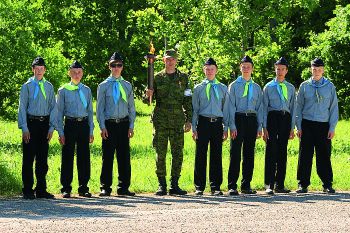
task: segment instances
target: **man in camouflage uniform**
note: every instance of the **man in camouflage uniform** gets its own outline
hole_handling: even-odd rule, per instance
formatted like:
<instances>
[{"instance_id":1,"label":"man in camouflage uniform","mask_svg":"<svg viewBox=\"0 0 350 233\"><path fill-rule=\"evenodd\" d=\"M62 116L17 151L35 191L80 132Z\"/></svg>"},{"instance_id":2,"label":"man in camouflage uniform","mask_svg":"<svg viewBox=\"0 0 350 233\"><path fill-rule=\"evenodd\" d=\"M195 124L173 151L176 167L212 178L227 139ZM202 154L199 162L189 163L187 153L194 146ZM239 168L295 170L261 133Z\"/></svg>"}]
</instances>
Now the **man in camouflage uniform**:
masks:
<instances>
[{"instance_id":1,"label":"man in camouflage uniform","mask_svg":"<svg viewBox=\"0 0 350 233\"><path fill-rule=\"evenodd\" d=\"M167 195L166 172L166 158L168 139L170 142L172 157L171 184L168 194L183 195L188 193L178 187L178 181L180 176L183 158L184 136L184 132L190 131L192 114L191 97L192 93L189 84L188 76L176 69L178 55L176 51L172 49L166 51L163 58L165 69L155 75L154 84L154 89L149 89L145 92L147 97L153 96L156 101L156 105L153 112L152 119L154 128L153 147L155 148L157 156L156 167L156 172L159 183L159 188L155 194L158 195Z\"/></svg>"}]
</instances>

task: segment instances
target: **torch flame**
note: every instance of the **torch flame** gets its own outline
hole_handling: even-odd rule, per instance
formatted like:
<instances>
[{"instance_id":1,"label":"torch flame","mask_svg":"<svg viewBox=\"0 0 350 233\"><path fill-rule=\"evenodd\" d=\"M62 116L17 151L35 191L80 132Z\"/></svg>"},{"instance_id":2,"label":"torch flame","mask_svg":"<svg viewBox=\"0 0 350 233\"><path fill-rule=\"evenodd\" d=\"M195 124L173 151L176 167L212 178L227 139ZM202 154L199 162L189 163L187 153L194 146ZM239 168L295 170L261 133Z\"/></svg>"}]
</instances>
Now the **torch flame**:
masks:
<instances>
[{"instance_id":1,"label":"torch flame","mask_svg":"<svg viewBox=\"0 0 350 233\"><path fill-rule=\"evenodd\" d=\"M155 53L155 49L152 42L150 42L150 51L149 52L150 54L154 54Z\"/></svg>"}]
</instances>

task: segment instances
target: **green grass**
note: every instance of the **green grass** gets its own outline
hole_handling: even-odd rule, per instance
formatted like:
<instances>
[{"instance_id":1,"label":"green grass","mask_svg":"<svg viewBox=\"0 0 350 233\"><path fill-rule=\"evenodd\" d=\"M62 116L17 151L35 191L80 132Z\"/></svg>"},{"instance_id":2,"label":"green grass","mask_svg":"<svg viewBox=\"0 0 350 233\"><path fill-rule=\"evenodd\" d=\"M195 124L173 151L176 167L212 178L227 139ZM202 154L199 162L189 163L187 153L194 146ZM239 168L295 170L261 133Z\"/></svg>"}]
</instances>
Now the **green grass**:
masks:
<instances>
[{"instance_id":1,"label":"green grass","mask_svg":"<svg viewBox=\"0 0 350 233\"><path fill-rule=\"evenodd\" d=\"M150 122L150 114L153 108L144 104L140 101L136 101L136 108L138 112L138 116L135 125L135 136L131 140L132 173L131 190L138 192L154 192L157 187L157 178L155 172L155 153L152 147L152 125ZM0 195L18 195L21 191L21 169L22 163L21 132L17 127L17 123L0 120ZM333 142L332 160L334 176L334 187L338 190L350 190L350 140L348 134L350 131L350 121L340 121L336 129L336 136ZM60 193L60 177L61 147L58 142L57 135L56 131L50 144L49 157L49 171L47 176L48 186L48 191L55 193ZM182 174L180 181L180 186L189 191L194 191L193 181L194 159L195 144L189 132L185 136L184 160ZM101 170L101 139L97 122L95 120L95 141L91 146L91 178L89 184L90 189L94 193L99 193L99 178ZM288 159L287 174L285 183L288 188L293 189L297 188L296 172L298 153L298 138L289 142L288 151ZM264 183L264 156L265 146L263 141L258 139L256 149L254 174L252 182L252 187L258 189L263 189ZM227 176L229 160L229 139L224 143L223 150L223 175L224 179L222 189L227 191ZM322 186L320 180L317 175L314 161L310 189L315 190L321 190ZM113 187L114 191L117 184L117 178L116 161L114 167ZM77 176L75 167L73 184L73 192L77 192ZM171 164L171 155L168 151L167 160L167 170L169 175Z\"/></svg>"}]
</instances>

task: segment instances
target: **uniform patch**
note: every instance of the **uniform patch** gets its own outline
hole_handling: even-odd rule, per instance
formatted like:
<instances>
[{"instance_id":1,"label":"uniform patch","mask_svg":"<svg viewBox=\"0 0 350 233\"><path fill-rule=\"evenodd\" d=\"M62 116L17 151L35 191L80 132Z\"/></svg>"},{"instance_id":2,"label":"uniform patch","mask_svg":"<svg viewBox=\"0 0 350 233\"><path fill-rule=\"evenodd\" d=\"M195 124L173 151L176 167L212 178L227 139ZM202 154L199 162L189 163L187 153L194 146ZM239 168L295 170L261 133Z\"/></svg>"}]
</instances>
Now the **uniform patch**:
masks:
<instances>
[{"instance_id":1,"label":"uniform patch","mask_svg":"<svg viewBox=\"0 0 350 233\"><path fill-rule=\"evenodd\" d=\"M186 96L192 96L192 90L190 89L186 89L184 92L184 96L188 97Z\"/></svg>"}]
</instances>

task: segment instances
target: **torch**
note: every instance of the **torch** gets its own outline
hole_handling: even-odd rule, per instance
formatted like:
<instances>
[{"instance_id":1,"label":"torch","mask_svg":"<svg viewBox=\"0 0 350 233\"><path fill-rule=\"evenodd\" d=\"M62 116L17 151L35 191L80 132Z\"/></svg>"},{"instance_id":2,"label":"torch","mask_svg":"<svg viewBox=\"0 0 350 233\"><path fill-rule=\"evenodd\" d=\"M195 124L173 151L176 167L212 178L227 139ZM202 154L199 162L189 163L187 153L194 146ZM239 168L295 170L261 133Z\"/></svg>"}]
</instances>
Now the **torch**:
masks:
<instances>
[{"instance_id":1,"label":"torch","mask_svg":"<svg viewBox=\"0 0 350 233\"><path fill-rule=\"evenodd\" d=\"M148 54L144 57L146 58L148 62L148 66L147 79L148 89L152 89L153 91L154 85L154 62L156 58L155 51L155 49L152 42L150 42L150 50ZM150 96L149 99L149 106L152 102L152 96Z\"/></svg>"}]
</instances>

